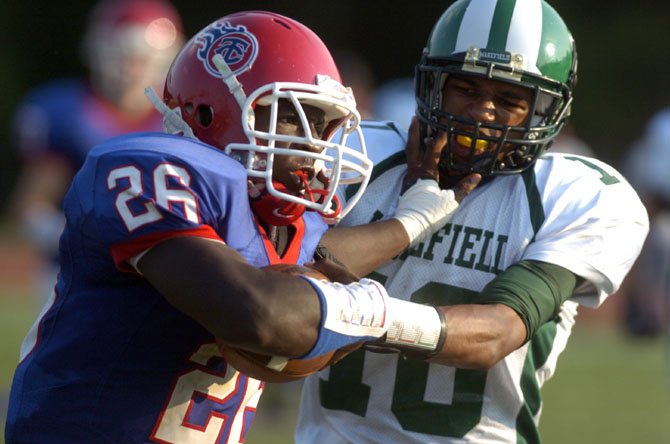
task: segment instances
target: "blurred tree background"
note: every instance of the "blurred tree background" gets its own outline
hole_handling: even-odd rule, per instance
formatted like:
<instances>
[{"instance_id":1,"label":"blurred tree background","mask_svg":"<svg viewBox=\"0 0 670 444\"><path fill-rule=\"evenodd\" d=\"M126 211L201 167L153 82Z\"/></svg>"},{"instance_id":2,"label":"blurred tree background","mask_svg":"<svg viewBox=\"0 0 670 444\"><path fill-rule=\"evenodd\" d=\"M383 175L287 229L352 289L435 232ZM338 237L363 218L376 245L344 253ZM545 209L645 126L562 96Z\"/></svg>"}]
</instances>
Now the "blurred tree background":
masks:
<instances>
[{"instance_id":1,"label":"blurred tree background","mask_svg":"<svg viewBox=\"0 0 670 444\"><path fill-rule=\"evenodd\" d=\"M576 40L579 54L579 78L572 122L577 132L603 160L618 166L625 151L640 134L647 119L659 108L670 105L670 82L666 74L670 63L670 2L655 2L555 0L552 4L566 20ZM173 0L183 17L186 36L190 36L217 17L243 9L261 9L273 11L293 17L315 30L332 50L353 49L370 62L377 85L394 77L411 76L429 32L437 19L451 1L369 0L365 1L343 0L324 2L309 0L277 1L250 0L242 1L207 1ZM0 180L0 202L3 206L15 179L18 162L9 131L12 111L20 97L33 87L52 78L84 74L84 69L78 58L79 44L87 15L94 2L90 0L71 0L67 2L4 0L0 6L0 83L2 91L0 102L0 149L4 150Z\"/></svg>"}]
</instances>

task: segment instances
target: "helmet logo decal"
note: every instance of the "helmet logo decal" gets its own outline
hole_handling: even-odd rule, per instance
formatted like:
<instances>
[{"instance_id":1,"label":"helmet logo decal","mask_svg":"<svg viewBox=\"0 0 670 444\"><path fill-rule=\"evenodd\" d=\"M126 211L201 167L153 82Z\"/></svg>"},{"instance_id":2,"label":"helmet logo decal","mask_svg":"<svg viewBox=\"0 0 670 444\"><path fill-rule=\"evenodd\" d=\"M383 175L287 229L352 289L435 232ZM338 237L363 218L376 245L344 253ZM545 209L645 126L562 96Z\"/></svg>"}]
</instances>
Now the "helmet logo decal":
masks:
<instances>
[{"instance_id":1,"label":"helmet logo decal","mask_svg":"<svg viewBox=\"0 0 670 444\"><path fill-rule=\"evenodd\" d=\"M463 70L473 72L485 73L487 69L485 66L478 65L478 63L490 63L497 67L506 66L511 70L508 71L494 70L494 77L509 77L519 79L520 72L524 70L524 61L525 59L523 54L513 54L509 52L480 48L474 46L470 46L467 51L464 58Z\"/></svg>"},{"instance_id":2,"label":"helmet logo decal","mask_svg":"<svg viewBox=\"0 0 670 444\"><path fill-rule=\"evenodd\" d=\"M220 54L228 65L234 74L239 74L248 68L255 60L258 53L258 44L257 40L253 34L249 32L245 26L234 26L228 21L216 22L201 32L196 41L199 46L197 53L198 59L202 61L205 68L211 75L218 78L222 78L222 75L213 63L212 59L216 54Z\"/></svg>"},{"instance_id":3,"label":"helmet logo decal","mask_svg":"<svg viewBox=\"0 0 670 444\"><path fill-rule=\"evenodd\" d=\"M512 58L510 52L505 52L491 51L483 49L479 49L479 54L480 60L488 62L497 62L506 64L510 64Z\"/></svg>"}]
</instances>

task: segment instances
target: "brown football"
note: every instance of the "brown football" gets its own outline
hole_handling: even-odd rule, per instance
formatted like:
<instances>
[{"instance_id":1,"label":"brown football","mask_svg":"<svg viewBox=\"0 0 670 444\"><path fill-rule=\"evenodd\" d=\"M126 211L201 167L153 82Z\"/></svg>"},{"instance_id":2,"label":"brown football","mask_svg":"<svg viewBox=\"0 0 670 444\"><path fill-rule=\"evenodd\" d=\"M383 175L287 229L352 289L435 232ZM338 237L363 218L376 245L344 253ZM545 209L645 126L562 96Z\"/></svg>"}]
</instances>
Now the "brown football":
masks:
<instances>
[{"instance_id":1,"label":"brown football","mask_svg":"<svg viewBox=\"0 0 670 444\"><path fill-rule=\"evenodd\" d=\"M320 370L330 364L332 359L336 352L329 353L309 359L293 359L282 357L265 355L229 346L222 342L216 341L225 361L242 373L259 380L275 383L288 382L304 378ZM276 264L265 267L278 271L293 274L301 274L318 279L329 280L326 276L314 269L294 264Z\"/></svg>"},{"instance_id":2,"label":"brown football","mask_svg":"<svg viewBox=\"0 0 670 444\"><path fill-rule=\"evenodd\" d=\"M304 378L320 370L328 365L335 352L331 352L311 359L293 359L275 356L268 356L241 349L228 346L217 341L220 350L225 361L240 372L253 378L267 382L276 383L290 382Z\"/></svg>"}]
</instances>

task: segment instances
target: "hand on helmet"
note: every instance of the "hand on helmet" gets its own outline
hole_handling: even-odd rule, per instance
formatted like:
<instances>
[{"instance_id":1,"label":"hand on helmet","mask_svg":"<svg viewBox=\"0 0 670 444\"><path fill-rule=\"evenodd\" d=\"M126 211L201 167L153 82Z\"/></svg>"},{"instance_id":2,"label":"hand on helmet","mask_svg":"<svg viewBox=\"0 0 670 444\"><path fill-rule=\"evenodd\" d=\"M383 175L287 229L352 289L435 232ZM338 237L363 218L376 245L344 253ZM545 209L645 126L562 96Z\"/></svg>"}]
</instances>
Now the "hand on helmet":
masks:
<instances>
[{"instance_id":1,"label":"hand on helmet","mask_svg":"<svg viewBox=\"0 0 670 444\"><path fill-rule=\"evenodd\" d=\"M439 230L446 224L458 207L460 202L478 185L482 175L475 173L466 176L452 189L444 190L439 187L439 172L438 165L442 149L446 146L447 138L443 132L435 138L426 139L426 151L421 150L419 139L419 124L418 119L414 118L410 126L408 142L406 146L408 169L406 176L403 182L402 193L394 217L402 223L407 232L411 247Z\"/></svg>"},{"instance_id":2,"label":"hand on helmet","mask_svg":"<svg viewBox=\"0 0 670 444\"><path fill-rule=\"evenodd\" d=\"M440 180L439 163L442 151L448 141L446 134L442 132L435 137L427 137L424 141L426 149L423 150L419 141L419 123L418 118L414 117L410 126L408 140L405 150L406 154L408 169L407 173L403 182L402 192L403 194L420 179L431 179L439 184ZM478 185L481 179L481 175L477 173L473 173L466 176L453 188L457 201L460 202Z\"/></svg>"}]
</instances>

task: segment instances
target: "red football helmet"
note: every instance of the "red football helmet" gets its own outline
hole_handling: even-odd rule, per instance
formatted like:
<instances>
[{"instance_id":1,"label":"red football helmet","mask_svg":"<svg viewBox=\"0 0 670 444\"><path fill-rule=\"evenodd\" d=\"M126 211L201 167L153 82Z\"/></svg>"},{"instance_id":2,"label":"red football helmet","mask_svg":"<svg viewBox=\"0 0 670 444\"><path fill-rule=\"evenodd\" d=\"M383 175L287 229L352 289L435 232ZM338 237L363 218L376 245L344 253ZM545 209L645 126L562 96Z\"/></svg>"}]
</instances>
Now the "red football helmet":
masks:
<instances>
[{"instance_id":1,"label":"red football helmet","mask_svg":"<svg viewBox=\"0 0 670 444\"><path fill-rule=\"evenodd\" d=\"M166 131L191 136L223 150L244 165L250 178L252 205L260 196L267 196L273 207L270 212L289 222L300 216L306 208L322 213L327 219L336 220L342 217L359 198L368 182L372 164L367 157L359 126L360 118L351 89L342 86L339 73L330 53L322 41L308 28L292 19L273 13L261 11L249 11L228 15L208 25L189 41L175 59L167 75L163 103L156 104L164 116ZM314 160L315 175L306 179L306 192L298 196L288 192L277 182L272 180L273 159L276 154L307 157ZM295 107L303 127L302 136L287 136L276 132L278 103L280 99L288 101ZM327 124L321 140L312 136L309 123L302 105L311 105L324 111ZM335 194L338 184L360 183L359 191L340 212ZM255 109L257 105L269 106L271 118L268 131L255 128ZM321 152L309 152L276 146L276 142L309 145L322 148ZM354 131L361 140L361 151L345 146L346 139ZM265 220L281 226L281 220Z\"/></svg>"}]
</instances>

